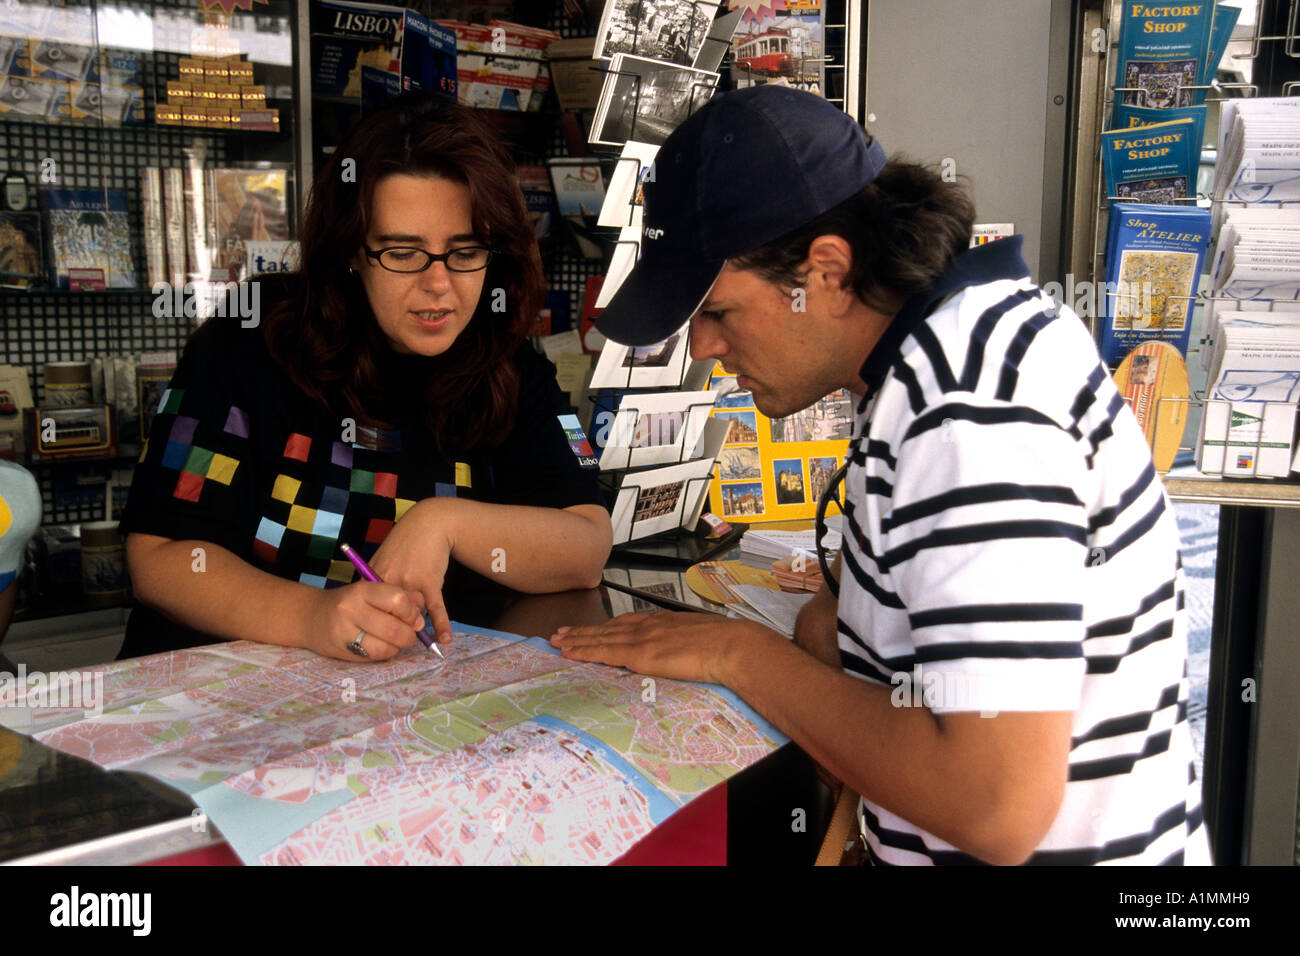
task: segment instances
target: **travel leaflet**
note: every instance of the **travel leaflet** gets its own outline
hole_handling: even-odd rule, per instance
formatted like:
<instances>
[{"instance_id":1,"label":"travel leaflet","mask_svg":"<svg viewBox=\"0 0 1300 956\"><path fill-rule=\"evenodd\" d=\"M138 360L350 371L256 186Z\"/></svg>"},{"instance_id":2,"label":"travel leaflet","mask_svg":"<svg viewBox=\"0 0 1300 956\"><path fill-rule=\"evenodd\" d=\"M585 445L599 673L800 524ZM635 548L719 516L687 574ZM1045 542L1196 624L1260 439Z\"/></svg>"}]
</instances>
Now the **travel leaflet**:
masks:
<instances>
[{"instance_id":1,"label":"travel leaflet","mask_svg":"<svg viewBox=\"0 0 1300 956\"><path fill-rule=\"evenodd\" d=\"M1191 207L1115 203L1111 211L1106 263L1107 292L1103 309L1100 350L1104 361L1113 368L1132 350L1148 340L1168 342L1186 356L1197 290L1210 232L1210 211Z\"/></svg>"},{"instance_id":2,"label":"travel leaflet","mask_svg":"<svg viewBox=\"0 0 1300 956\"><path fill-rule=\"evenodd\" d=\"M1124 2L1115 79L1116 102L1159 109L1197 105L1205 101L1205 90L1197 90L1208 55L1214 4L1207 2L1180 5Z\"/></svg>"},{"instance_id":3,"label":"travel leaflet","mask_svg":"<svg viewBox=\"0 0 1300 956\"><path fill-rule=\"evenodd\" d=\"M1120 129L1101 132L1101 140L1107 197L1114 201L1168 204L1194 197L1200 148L1195 121L1189 117L1134 129Z\"/></svg>"}]
</instances>

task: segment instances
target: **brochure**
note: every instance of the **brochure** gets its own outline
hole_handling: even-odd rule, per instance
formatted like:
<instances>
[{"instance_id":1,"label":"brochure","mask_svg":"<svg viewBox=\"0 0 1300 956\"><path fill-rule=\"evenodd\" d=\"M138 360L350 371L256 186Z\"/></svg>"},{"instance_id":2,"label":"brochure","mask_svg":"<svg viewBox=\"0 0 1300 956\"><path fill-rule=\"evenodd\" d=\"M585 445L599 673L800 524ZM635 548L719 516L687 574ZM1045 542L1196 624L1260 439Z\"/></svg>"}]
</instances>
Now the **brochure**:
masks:
<instances>
[{"instance_id":1,"label":"brochure","mask_svg":"<svg viewBox=\"0 0 1300 956\"><path fill-rule=\"evenodd\" d=\"M1144 341L1156 340L1170 343L1186 356L1194 305L1210 232L1210 211L1194 207L1114 203L1111 210L1106 261L1107 294L1103 305L1100 349L1103 360L1112 368Z\"/></svg>"}]
</instances>

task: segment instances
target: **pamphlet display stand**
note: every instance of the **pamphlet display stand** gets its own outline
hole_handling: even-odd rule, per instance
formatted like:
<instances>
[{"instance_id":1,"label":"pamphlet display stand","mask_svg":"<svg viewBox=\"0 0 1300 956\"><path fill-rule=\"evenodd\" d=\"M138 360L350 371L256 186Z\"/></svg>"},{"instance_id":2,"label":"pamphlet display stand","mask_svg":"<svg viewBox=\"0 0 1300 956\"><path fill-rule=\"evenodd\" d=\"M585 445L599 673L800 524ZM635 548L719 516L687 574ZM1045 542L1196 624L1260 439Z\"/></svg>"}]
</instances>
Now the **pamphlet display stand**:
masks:
<instances>
[{"instance_id":1,"label":"pamphlet display stand","mask_svg":"<svg viewBox=\"0 0 1300 956\"><path fill-rule=\"evenodd\" d=\"M1247 466L1232 473L1229 477L1251 479L1266 487L1289 483L1290 479L1260 475L1261 455L1268 443L1262 426L1253 442L1230 439L1233 402L1208 397L1207 388L1194 389L1189 397L1155 396L1154 419L1162 424L1168 417L1184 423L1195 414L1211 417L1214 426L1188 427L1177 448L1180 455L1194 455L1198 471L1204 464L1203 450L1207 445L1224 451L1215 453L1222 462L1206 475L1214 479L1227 473L1227 448ZM1222 294L1212 289L1198 289L1195 295L1167 295L1168 299L1183 300L1199 305L1202 318L1217 310L1245 310L1242 304L1250 302L1261 315L1278 311L1279 300L1265 297L1242 297ZM1184 92L1204 93L1207 107L1222 110L1222 104L1233 99L1258 97L1261 90L1256 82L1214 82L1206 84L1180 84L1171 91L1175 103ZM1105 278L1105 242L1112 202L1129 201L1129 197L1107 195L1102 164L1097 163L1097 194L1100 198L1092 241L1092 261L1098 278ZM1101 66L1107 81L1100 114L1104 125L1116 101L1127 94L1136 99L1138 106L1149 107L1147 88L1112 85L1114 70L1110 65ZM1201 195L1172 199L1171 203L1193 205L1207 201L1215 213L1211 243L1217 245L1223 206L1250 207L1248 200ZM1292 31L1285 35L1261 37L1257 26L1246 59L1258 59L1262 41L1284 42L1289 56L1296 56L1300 38L1294 31L1296 5L1292 4ZM1285 414L1294 420L1300 407L1298 402L1263 401L1255 403L1261 422L1276 414ZM1188 356L1215 350L1218 324L1207 325L1201 338L1186 351ZM1273 208L1300 208L1300 199L1272 199L1267 205ZM1300 93L1300 81L1290 81L1281 86L1284 97ZM1159 425L1150 437L1154 447L1163 444ZM1104 294L1113 302L1127 293L1109 290ZM1118 35L1118 17L1112 17L1110 35ZM1171 416L1172 406L1182 406L1184 414ZM1203 480L1186 479L1181 484L1208 484Z\"/></svg>"}]
</instances>

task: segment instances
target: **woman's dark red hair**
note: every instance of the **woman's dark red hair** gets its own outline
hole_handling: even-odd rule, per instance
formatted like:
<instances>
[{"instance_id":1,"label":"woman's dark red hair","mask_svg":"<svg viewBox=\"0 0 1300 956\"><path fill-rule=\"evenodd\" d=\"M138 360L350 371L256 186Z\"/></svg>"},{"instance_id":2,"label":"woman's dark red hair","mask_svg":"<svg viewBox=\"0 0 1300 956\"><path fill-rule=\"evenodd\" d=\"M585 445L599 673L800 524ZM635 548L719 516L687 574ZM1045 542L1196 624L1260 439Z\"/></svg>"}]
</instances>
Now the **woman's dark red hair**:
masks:
<instances>
[{"instance_id":1,"label":"woman's dark red hair","mask_svg":"<svg viewBox=\"0 0 1300 956\"><path fill-rule=\"evenodd\" d=\"M434 175L461 183L469 190L474 232L496 252L487 270L483 290L471 321L447 352L427 360L428 372L419 401L424 419L445 452L466 451L478 444L495 445L504 439L514 423L520 383L511 360L541 304L545 286L537 245L509 154L490 127L469 109L431 94L407 94L357 124L321 169L308 202L301 233L301 276L295 294L267 317L265 333L270 351L300 389L329 410L351 414L359 422L388 426L375 410L387 406L382 371L390 350L359 279L349 271L350 262L366 240L368 215L377 182L392 174Z\"/></svg>"}]
</instances>

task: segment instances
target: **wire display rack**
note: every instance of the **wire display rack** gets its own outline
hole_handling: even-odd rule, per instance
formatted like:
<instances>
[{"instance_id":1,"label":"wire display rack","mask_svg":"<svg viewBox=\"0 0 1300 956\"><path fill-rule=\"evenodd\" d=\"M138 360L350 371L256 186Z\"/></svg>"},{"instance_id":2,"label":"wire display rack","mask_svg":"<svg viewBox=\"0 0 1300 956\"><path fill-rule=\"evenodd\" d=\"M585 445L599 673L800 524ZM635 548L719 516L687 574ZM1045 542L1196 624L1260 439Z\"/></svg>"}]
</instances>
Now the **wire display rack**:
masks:
<instances>
[{"instance_id":1,"label":"wire display rack","mask_svg":"<svg viewBox=\"0 0 1300 956\"><path fill-rule=\"evenodd\" d=\"M1166 491L1172 499L1214 504L1300 507L1300 482L1293 478L1228 477L1200 474L1175 467L1165 479ZM1131 91L1142 98L1145 91L1114 86L1115 67L1113 57L1117 49L1123 4L1117 0L1106 0L1102 6L1101 30L1107 41L1099 51L1101 62L1099 68L1103 93L1095 124L1093 146L1099 143L1101 131L1107 127L1115 97ZM1236 58L1254 60L1260 57L1264 43L1280 44L1288 57L1300 58L1300 0L1288 0L1287 29L1279 34L1260 34L1262 2L1257 0L1249 50ZM1103 166L1098 160L1092 184L1095 214L1089 261L1095 283L1105 277L1104 250L1108 228L1110 200L1118 198L1105 195ZM1206 104L1218 104L1236 97L1260 96L1258 83L1217 82L1191 88L1206 91ZM1187 399L1166 399L1186 403L1189 417L1198 410L1203 415L1207 405L1215 403L1201 389ZM1243 451L1243 457L1251 459L1251 469L1258 470L1260 448L1258 444ZM1188 349L1188 358L1215 345L1207 336ZM1181 201L1214 205L1230 201L1199 195ZM1186 434L1178 452L1198 453L1194 433L1189 442ZM1203 290L1192 297L1203 309L1216 296ZM1287 82L1281 91L1282 95L1300 95L1300 86ZM1090 330L1097 336L1097 319L1089 319Z\"/></svg>"}]
</instances>

